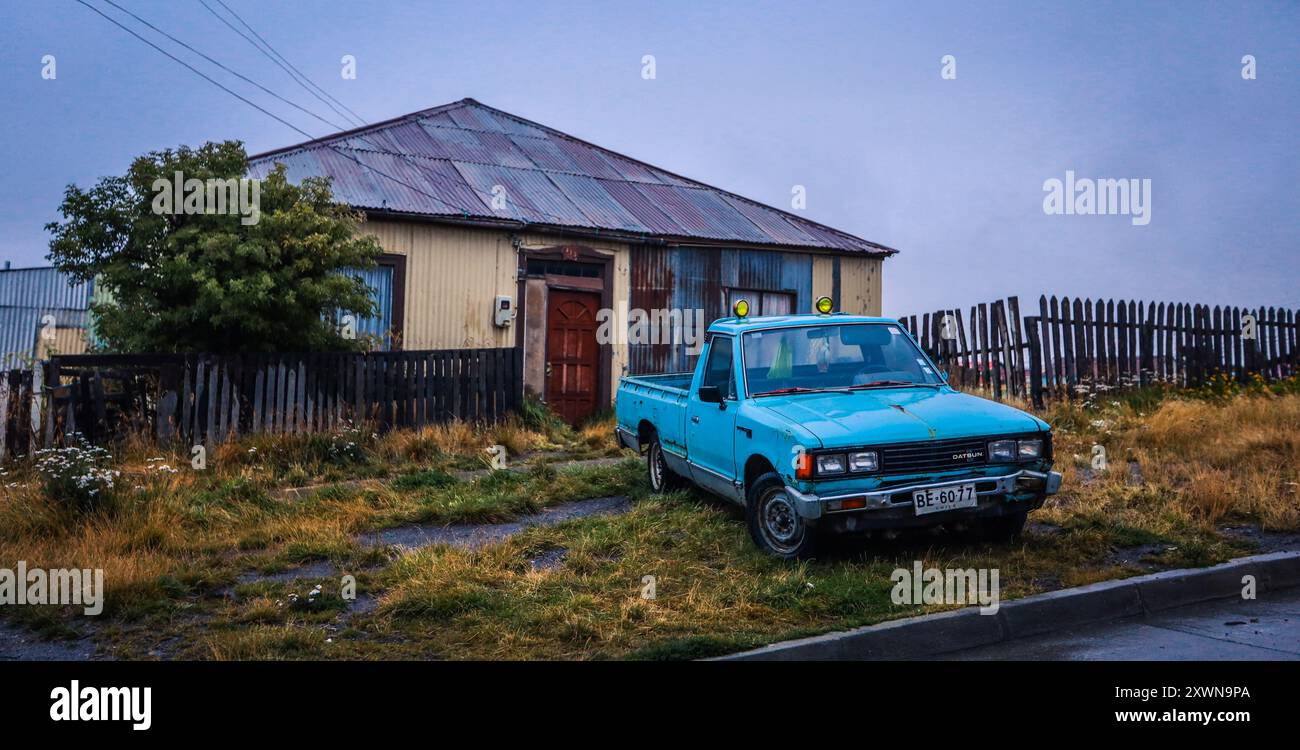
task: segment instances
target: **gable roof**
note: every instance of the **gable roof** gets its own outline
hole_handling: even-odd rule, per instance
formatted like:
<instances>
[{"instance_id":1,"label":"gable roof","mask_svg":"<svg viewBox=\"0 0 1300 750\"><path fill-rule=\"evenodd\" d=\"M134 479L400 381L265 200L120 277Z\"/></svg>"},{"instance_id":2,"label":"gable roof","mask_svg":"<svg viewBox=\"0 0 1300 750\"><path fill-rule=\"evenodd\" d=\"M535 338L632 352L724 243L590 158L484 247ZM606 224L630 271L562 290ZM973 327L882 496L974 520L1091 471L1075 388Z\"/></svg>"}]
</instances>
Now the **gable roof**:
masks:
<instances>
[{"instance_id":1,"label":"gable roof","mask_svg":"<svg viewBox=\"0 0 1300 750\"><path fill-rule=\"evenodd\" d=\"M626 236L835 250L885 256L897 251L641 162L468 99L250 157L249 176L264 177L276 163L284 163L291 181L314 176L332 176L334 197L356 208L488 224L514 223Z\"/></svg>"}]
</instances>

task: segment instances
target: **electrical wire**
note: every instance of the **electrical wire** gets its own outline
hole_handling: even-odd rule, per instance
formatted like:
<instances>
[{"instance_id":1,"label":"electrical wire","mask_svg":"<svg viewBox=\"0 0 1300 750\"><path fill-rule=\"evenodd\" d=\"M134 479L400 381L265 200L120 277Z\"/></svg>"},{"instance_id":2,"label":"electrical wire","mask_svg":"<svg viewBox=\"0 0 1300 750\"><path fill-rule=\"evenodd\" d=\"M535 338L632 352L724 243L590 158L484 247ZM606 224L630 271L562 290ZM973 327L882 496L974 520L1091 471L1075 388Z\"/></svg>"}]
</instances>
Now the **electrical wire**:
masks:
<instances>
[{"instance_id":1,"label":"electrical wire","mask_svg":"<svg viewBox=\"0 0 1300 750\"><path fill-rule=\"evenodd\" d=\"M224 8L257 38L257 41L236 27L203 0L198 1L210 13L275 64L301 87L332 110L340 117L362 127L365 121L340 102L338 103L346 113L320 94L324 93L330 99L334 98L300 73L294 66L281 56L236 13L223 3L217 0ZM307 83L320 89L321 93L314 91Z\"/></svg>"},{"instance_id":2,"label":"electrical wire","mask_svg":"<svg viewBox=\"0 0 1300 750\"><path fill-rule=\"evenodd\" d=\"M176 44L198 55L228 73L254 86L275 98L314 118L339 131L349 130L349 126L343 126L326 119L271 90L242 74L226 66L222 63L154 25L127 9L122 7L112 0L102 0L107 4L130 16L138 22L167 38Z\"/></svg>"},{"instance_id":3,"label":"electrical wire","mask_svg":"<svg viewBox=\"0 0 1300 750\"><path fill-rule=\"evenodd\" d=\"M172 60L180 64L205 80L248 105L286 126L310 140L317 140L311 134L272 112L225 86L183 60L175 56L83 0L74 0L81 4ZM458 214L469 215L467 210L453 205L419 188L363 162L331 144L322 144L327 148L363 167L434 200Z\"/></svg>"}]
</instances>

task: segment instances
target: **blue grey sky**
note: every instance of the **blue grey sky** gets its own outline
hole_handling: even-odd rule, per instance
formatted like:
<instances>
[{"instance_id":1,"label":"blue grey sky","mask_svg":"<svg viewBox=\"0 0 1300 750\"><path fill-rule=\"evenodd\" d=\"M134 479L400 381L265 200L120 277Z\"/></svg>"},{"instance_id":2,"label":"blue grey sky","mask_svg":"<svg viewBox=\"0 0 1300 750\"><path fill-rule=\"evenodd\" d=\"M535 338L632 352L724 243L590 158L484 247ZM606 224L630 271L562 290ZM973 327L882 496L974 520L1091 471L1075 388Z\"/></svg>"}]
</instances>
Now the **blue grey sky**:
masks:
<instances>
[{"instance_id":1,"label":"blue grey sky","mask_svg":"<svg viewBox=\"0 0 1300 750\"><path fill-rule=\"evenodd\" d=\"M1300 4L1164 2L976 3L886 2L413 2L224 0L291 62L369 122L468 97L682 174L788 210L793 185L806 186L805 216L902 251L884 264L885 313L904 314L1018 294L1024 299L1047 293L1235 304L1300 306ZM55 218L64 187L123 172L132 158L152 149L231 138L244 140L251 154L305 139L195 76L72 0L5 4L0 20L0 98L6 105L0 149L0 257L20 266L45 264L46 222ZM114 1L295 102L338 119L194 0ZM1128 216L1046 215L1043 182L1071 171L1081 177L1151 179L1151 223L1136 227ZM171 45L99 0L87 0L310 133L324 136L325 127ZM340 76L343 55L356 56L356 80ZM55 55L57 78L41 78L44 55ZM940 77L945 54L956 60L956 79ZM1241 76L1245 54L1256 58L1256 79ZM656 78L642 78L644 55L655 56Z\"/></svg>"}]
</instances>

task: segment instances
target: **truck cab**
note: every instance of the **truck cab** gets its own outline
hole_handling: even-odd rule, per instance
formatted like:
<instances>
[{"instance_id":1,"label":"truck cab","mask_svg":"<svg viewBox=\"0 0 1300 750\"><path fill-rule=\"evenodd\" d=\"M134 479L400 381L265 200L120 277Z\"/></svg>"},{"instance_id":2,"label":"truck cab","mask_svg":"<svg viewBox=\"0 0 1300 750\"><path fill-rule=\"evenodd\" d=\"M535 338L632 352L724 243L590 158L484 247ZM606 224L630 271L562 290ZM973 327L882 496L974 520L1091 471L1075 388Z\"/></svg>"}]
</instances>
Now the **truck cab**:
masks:
<instances>
[{"instance_id":1,"label":"truck cab","mask_svg":"<svg viewBox=\"0 0 1300 750\"><path fill-rule=\"evenodd\" d=\"M820 299L817 314L750 318L739 300L735 316L713 322L694 372L622 378L615 400L619 442L646 455L650 484L657 492L691 484L744 506L751 537L766 552L785 558L813 555L819 539L829 534L892 534L901 529L936 525L975 526L991 537L1005 539L1019 535L1028 514L1059 488L1061 474L1052 471L1051 426L1036 417L1012 407L956 391L902 325L892 319L830 313L828 299Z\"/></svg>"}]
</instances>

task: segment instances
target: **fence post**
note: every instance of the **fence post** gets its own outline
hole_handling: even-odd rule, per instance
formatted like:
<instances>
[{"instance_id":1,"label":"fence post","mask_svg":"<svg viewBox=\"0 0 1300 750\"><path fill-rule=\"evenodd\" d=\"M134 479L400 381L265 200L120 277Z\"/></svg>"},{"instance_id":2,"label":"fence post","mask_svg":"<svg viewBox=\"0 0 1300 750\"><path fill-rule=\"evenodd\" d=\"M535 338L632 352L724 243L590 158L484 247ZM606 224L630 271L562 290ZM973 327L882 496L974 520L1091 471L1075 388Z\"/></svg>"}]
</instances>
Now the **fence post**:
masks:
<instances>
[{"instance_id":1,"label":"fence post","mask_svg":"<svg viewBox=\"0 0 1300 750\"><path fill-rule=\"evenodd\" d=\"M42 447L42 412L44 383L46 379L46 368L49 362L37 364L33 369L33 382L31 394L30 425L31 423L30 452L31 456ZM53 424L51 419L50 424L51 433Z\"/></svg>"},{"instance_id":2,"label":"fence post","mask_svg":"<svg viewBox=\"0 0 1300 750\"><path fill-rule=\"evenodd\" d=\"M1026 317L1025 322L1025 332L1028 337L1029 352L1030 388L1032 403L1035 408L1043 408L1043 364L1041 343L1039 329L1040 319L1036 317Z\"/></svg>"},{"instance_id":3,"label":"fence post","mask_svg":"<svg viewBox=\"0 0 1300 750\"><path fill-rule=\"evenodd\" d=\"M1151 381L1154 371L1154 361L1152 349L1154 340L1154 325L1149 317L1142 325L1141 358L1141 364L1139 368L1139 385L1148 385Z\"/></svg>"}]
</instances>

